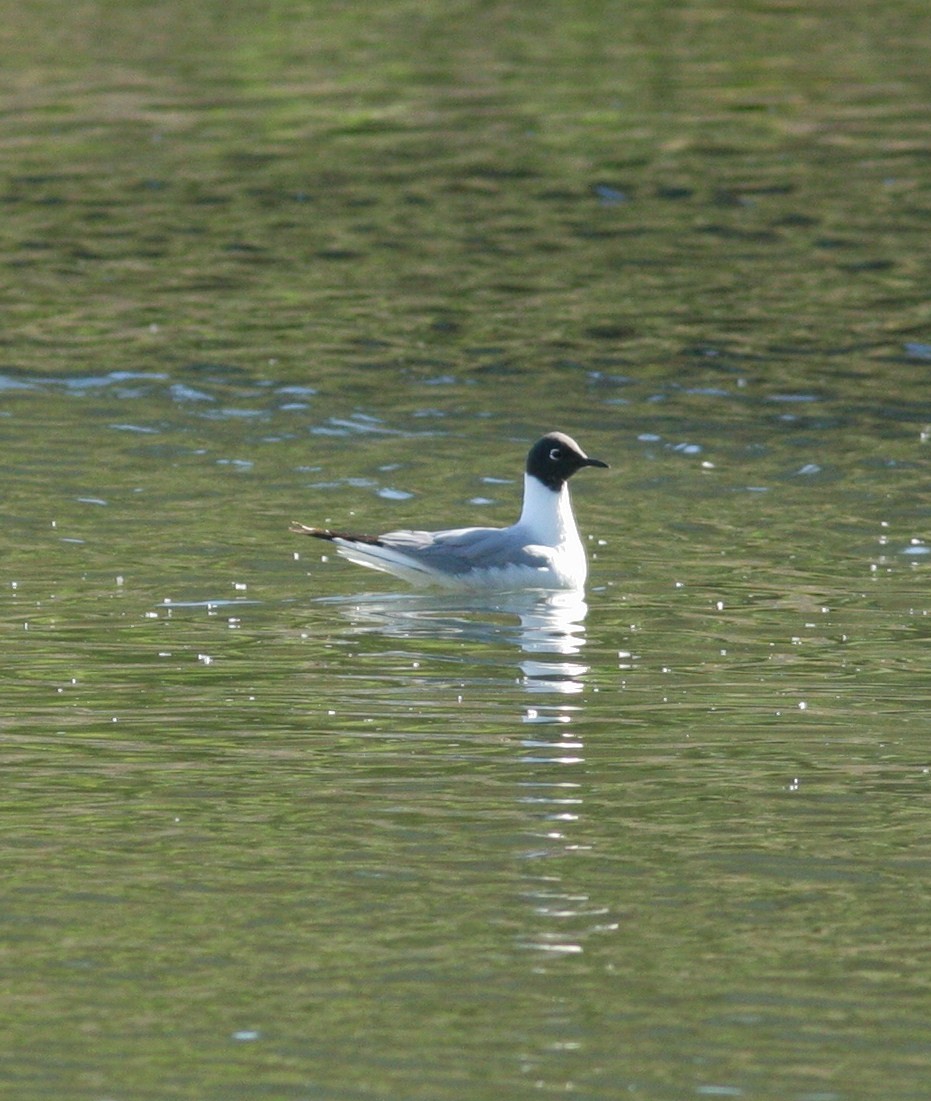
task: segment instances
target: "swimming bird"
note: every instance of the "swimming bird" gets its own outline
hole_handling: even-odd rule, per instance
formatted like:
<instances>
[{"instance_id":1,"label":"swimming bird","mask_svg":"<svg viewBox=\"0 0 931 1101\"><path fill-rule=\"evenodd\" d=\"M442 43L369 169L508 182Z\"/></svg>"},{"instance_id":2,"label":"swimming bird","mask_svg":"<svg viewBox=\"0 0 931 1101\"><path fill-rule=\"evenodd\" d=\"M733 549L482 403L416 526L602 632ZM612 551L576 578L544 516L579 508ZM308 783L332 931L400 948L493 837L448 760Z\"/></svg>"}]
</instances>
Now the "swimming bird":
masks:
<instances>
[{"instance_id":1,"label":"swimming bird","mask_svg":"<svg viewBox=\"0 0 931 1101\"><path fill-rule=\"evenodd\" d=\"M607 463L589 457L572 438L559 431L542 436L530 449L525 468L523 502L519 520L508 528L470 527L439 531L399 530L375 536L292 523L290 531L332 542L340 555L357 564L392 574L416 585L434 585L455 590L581 589L587 576L587 559L574 517L567 482L582 467L607 468Z\"/></svg>"}]
</instances>

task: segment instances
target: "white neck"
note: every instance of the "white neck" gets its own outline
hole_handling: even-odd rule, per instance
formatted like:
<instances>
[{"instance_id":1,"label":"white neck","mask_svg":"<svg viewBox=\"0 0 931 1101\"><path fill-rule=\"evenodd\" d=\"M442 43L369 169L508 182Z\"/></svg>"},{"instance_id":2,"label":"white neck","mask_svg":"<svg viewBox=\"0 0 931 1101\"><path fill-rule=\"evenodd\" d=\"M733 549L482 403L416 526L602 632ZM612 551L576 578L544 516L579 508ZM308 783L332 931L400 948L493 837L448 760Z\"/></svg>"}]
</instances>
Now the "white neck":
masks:
<instances>
[{"instance_id":1,"label":"white neck","mask_svg":"<svg viewBox=\"0 0 931 1101\"><path fill-rule=\"evenodd\" d=\"M525 473L523 504L519 524L530 532L534 539L544 544L554 546L580 540L571 505L568 487L565 482L557 492L547 488L534 476Z\"/></svg>"}]
</instances>

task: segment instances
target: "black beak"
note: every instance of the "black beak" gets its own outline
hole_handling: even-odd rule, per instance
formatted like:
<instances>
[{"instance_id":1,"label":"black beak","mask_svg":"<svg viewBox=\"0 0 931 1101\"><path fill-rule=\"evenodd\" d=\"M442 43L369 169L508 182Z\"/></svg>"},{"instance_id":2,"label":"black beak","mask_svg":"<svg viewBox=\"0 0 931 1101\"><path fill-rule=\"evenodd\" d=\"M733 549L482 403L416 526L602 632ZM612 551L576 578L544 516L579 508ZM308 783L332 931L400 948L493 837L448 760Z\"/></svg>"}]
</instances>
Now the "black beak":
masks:
<instances>
[{"instance_id":1,"label":"black beak","mask_svg":"<svg viewBox=\"0 0 931 1101\"><path fill-rule=\"evenodd\" d=\"M597 459L586 457L582 465L587 466L608 469L610 464Z\"/></svg>"}]
</instances>

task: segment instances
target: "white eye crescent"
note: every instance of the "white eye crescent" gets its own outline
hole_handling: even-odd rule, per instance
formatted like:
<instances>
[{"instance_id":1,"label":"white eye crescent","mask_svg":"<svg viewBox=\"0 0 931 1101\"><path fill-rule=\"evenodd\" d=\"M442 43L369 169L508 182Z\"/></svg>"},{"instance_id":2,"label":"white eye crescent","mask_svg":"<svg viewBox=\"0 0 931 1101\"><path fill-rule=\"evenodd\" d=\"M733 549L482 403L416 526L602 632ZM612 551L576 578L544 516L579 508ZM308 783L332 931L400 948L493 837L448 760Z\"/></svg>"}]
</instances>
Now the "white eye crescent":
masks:
<instances>
[{"instance_id":1,"label":"white eye crescent","mask_svg":"<svg viewBox=\"0 0 931 1101\"><path fill-rule=\"evenodd\" d=\"M560 460L562 456L562 451L558 448L554 448L550 451L549 456L550 460L556 462Z\"/></svg>"}]
</instances>

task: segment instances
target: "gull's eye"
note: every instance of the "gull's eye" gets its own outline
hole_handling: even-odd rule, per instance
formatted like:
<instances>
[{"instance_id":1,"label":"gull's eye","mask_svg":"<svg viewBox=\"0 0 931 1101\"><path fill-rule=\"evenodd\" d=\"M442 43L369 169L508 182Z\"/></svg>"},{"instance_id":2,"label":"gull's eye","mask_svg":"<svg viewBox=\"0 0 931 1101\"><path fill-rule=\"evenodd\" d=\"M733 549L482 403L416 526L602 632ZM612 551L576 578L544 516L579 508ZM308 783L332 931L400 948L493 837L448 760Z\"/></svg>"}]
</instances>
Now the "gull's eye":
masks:
<instances>
[{"instance_id":1,"label":"gull's eye","mask_svg":"<svg viewBox=\"0 0 931 1101\"><path fill-rule=\"evenodd\" d=\"M561 449L557 447L552 449L549 453L549 457L551 461L558 462L562 458L562 454Z\"/></svg>"}]
</instances>

